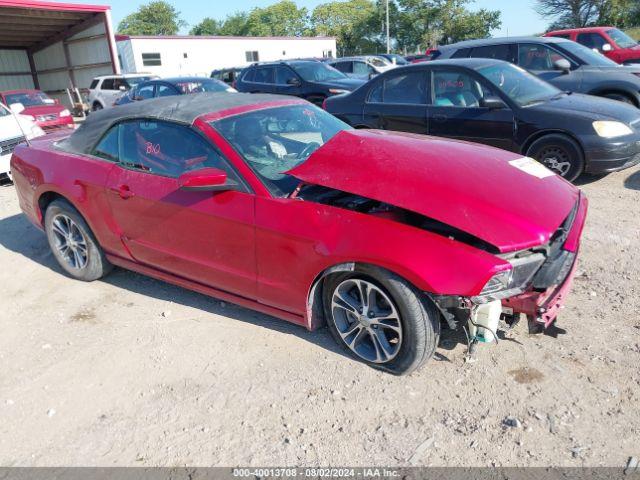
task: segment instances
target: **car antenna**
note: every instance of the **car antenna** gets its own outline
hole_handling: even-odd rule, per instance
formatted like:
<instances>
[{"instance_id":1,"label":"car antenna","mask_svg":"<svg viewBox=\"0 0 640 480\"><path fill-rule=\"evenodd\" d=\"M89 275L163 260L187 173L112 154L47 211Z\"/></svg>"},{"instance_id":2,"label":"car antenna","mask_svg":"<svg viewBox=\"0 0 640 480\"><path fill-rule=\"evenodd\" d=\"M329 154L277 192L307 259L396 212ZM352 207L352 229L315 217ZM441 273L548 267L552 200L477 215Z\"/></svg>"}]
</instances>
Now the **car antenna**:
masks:
<instances>
[{"instance_id":1,"label":"car antenna","mask_svg":"<svg viewBox=\"0 0 640 480\"><path fill-rule=\"evenodd\" d=\"M18 125L19 129L23 136L27 145L27 146L31 147L31 145L30 141L27 136L27 135L24 130L22 125L19 120L18 115L17 113L16 113L8 107L3 107L6 108L13 117Z\"/></svg>"}]
</instances>

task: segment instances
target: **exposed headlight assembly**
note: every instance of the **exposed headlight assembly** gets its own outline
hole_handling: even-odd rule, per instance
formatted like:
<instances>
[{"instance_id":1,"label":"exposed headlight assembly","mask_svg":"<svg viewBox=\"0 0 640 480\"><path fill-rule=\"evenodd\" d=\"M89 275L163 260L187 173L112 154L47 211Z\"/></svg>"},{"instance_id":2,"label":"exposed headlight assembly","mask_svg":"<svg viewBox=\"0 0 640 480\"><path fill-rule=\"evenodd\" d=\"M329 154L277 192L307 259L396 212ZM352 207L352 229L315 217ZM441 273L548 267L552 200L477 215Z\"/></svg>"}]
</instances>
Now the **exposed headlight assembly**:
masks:
<instances>
[{"instance_id":1,"label":"exposed headlight assembly","mask_svg":"<svg viewBox=\"0 0 640 480\"><path fill-rule=\"evenodd\" d=\"M625 124L621 122L613 121L594 121L593 124L594 129L599 136L605 138L614 138L632 134L633 132L631 128Z\"/></svg>"},{"instance_id":2,"label":"exposed headlight assembly","mask_svg":"<svg viewBox=\"0 0 640 480\"><path fill-rule=\"evenodd\" d=\"M510 297L522 293L527 287L535 274L539 269L545 260L545 256L541 253L535 253L524 256L512 258L508 260L511 265L511 269L499 272L490 278L479 295L471 298L474 303L481 304Z\"/></svg>"}]
</instances>

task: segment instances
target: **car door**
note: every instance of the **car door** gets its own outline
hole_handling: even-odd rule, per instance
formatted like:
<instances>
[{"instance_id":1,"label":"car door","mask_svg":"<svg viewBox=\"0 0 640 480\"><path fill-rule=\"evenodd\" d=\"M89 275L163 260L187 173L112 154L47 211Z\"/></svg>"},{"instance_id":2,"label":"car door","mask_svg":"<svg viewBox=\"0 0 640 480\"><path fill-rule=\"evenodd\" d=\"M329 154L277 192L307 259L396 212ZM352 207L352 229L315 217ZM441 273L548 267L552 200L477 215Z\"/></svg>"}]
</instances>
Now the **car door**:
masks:
<instances>
[{"instance_id":1,"label":"car door","mask_svg":"<svg viewBox=\"0 0 640 480\"><path fill-rule=\"evenodd\" d=\"M105 78L102 82L98 91L97 96L98 100L106 107L112 106L118 96L119 91L115 89L115 78Z\"/></svg>"},{"instance_id":2,"label":"car door","mask_svg":"<svg viewBox=\"0 0 640 480\"><path fill-rule=\"evenodd\" d=\"M274 66L261 66L256 68L255 74L252 85L251 90L252 93L256 92L269 93L276 93L275 80L274 76L275 70Z\"/></svg>"},{"instance_id":3,"label":"car door","mask_svg":"<svg viewBox=\"0 0 640 480\"><path fill-rule=\"evenodd\" d=\"M352 76L353 72L353 62L351 61L338 61L330 64L332 67L340 71L348 76Z\"/></svg>"},{"instance_id":4,"label":"car door","mask_svg":"<svg viewBox=\"0 0 640 480\"><path fill-rule=\"evenodd\" d=\"M277 94L290 95L297 96L301 94L301 86L302 82L298 75L289 67L285 65L280 65L275 68L275 90Z\"/></svg>"},{"instance_id":5,"label":"car door","mask_svg":"<svg viewBox=\"0 0 640 480\"><path fill-rule=\"evenodd\" d=\"M514 116L511 108L494 109L482 107L483 98L498 96L491 87L478 75L469 70L452 67L440 67L432 69L432 96L433 100L428 107L429 134L444 137L471 141L490 145L509 150L513 149L514 131Z\"/></svg>"},{"instance_id":6,"label":"car door","mask_svg":"<svg viewBox=\"0 0 640 480\"><path fill-rule=\"evenodd\" d=\"M353 73L350 75L355 78L359 78L366 79L371 78L377 74L376 70L374 68L364 61L353 61Z\"/></svg>"},{"instance_id":7,"label":"car door","mask_svg":"<svg viewBox=\"0 0 640 480\"><path fill-rule=\"evenodd\" d=\"M540 43L523 43L518 45L518 65L557 87L564 91L581 92L581 73L578 65L574 61L548 45ZM568 72L564 72L555 68L554 62L563 59L568 61L572 69Z\"/></svg>"},{"instance_id":8,"label":"car door","mask_svg":"<svg viewBox=\"0 0 640 480\"><path fill-rule=\"evenodd\" d=\"M215 146L189 127L168 122L138 119L117 124L119 139L119 158L107 182L112 218L130 255L139 263L223 290L250 298L255 297L256 277L254 218L254 196ZM219 191L187 191L179 189L178 178L181 173L206 167L214 167L224 170L229 178L239 185L238 190Z\"/></svg>"},{"instance_id":9,"label":"car door","mask_svg":"<svg viewBox=\"0 0 640 480\"><path fill-rule=\"evenodd\" d=\"M427 75L425 71L413 69L408 71L385 75L374 83L365 101L363 112L365 123L383 129L423 134L428 134L427 110L428 92Z\"/></svg>"}]
</instances>

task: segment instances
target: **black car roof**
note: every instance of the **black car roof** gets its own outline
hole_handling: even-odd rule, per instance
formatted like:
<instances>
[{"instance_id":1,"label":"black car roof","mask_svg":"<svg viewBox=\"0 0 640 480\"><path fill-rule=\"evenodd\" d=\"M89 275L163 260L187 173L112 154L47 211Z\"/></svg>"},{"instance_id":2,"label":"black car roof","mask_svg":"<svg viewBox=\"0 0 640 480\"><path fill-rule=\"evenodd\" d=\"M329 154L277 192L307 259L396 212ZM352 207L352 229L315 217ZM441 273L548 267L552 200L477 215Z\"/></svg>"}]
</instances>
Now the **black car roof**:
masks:
<instances>
[{"instance_id":1,"label":"black car roof","mask_svg":"<svg viewBox=\"0 0 640 480\"><path fill-rule=\"evenodd\" d=\"M312 64L322 63L318 60L310 59L291 59L287 60L269 61L262 62L258 62L251 64L248 68L252 67L269 66L280 65L284 64L288 65L293 64L299 64L314 63Z\"/></svg>"},{"instance_id":2,"label":"black car roof","mask_svg":"<svg viewBox=\"0 0 640 480\"><path fill-rule=\"evenodd\" d=\"M161 97L114 107L91 113L80 127L67 138L57 143L57 147L68 152L82 154L88 154L105 132L114 124L123 120L141 118L145 118L168 121L190 125L201 115L218 112L234 108L266 102L290 99L290 97L268 94L229 93L224 92L208 92L174 96Z\"/></svg>"},{"instance_id":3,"label":"black car roof","mask_svg":"<svg viewBox=\"0 0 640 480\"><path fill-rule=\"evenodd\" d=\"M554 44L570 42L570 40L558 37L547 37L525 36L520 37L502 37L482 39L464 41L440 47L439 50L444 50L453 48L457 49L464 48L469 48L490 45L499 45L507 43L523 43L525 42L529 43Z\"/></svg>"},{"instance_id":4,"label":"black car roof","mask_svg":"<svg viewBox=\"0 0 640 480\"><path fill-rule=\"evenodd\" d=\"M469 68L475 70L482 67L500 64L507 64L509 63L501 60L486 58L460 58L456 59L444 59L399 66L393 69L386 71L381 75L388 75L407 70L425 68L429 68L435 66L455 66Z\"/></svg>"}]
</instances>

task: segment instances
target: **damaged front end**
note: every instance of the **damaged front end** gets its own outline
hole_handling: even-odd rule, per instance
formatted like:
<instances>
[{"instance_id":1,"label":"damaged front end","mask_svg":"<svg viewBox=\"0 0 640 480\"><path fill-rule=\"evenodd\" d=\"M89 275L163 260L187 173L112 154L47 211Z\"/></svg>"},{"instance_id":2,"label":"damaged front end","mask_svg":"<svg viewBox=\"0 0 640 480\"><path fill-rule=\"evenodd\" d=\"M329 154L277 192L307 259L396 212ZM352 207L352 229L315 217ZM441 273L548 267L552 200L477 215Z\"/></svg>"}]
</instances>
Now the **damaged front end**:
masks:
<instances>
[{"instance_id":1,"label":"damaged front end","mask_svg":"<svg viewBox=\"0 0 640 480\"><path fill-rule=\"evenodd\" d=\"M469 297L453 296L431 296L451 329L466 327L469 334L470 347L469 354L473 355L475 347L478 343L497 342L500 320L509 328L513 328L519 321L522 314L526 316L530 333L541 333L555 322L558 314L570 289L576 266L580 236L586 219L587 197L581 196L569 215L545 245L499 256L508 262L511 268L496 273L486 284L478 295Z\"/></svg>"}]
</instances>

